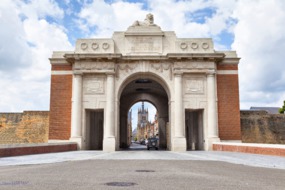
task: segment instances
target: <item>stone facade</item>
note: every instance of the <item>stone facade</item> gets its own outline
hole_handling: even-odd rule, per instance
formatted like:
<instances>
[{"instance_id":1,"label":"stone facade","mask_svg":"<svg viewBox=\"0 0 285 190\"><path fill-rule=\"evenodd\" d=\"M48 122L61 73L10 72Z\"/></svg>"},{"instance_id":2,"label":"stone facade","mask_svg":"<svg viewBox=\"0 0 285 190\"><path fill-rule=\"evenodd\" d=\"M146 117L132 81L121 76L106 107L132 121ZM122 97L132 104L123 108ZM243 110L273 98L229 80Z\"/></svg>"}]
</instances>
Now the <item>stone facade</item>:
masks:
<instances>
[{"instance_id":1,"label":"stone facade","mask_svg":"<svg viewBox=\"0 0 285 190\"><path fill-rule=\"evenodd\" d=\"M279 144L285 144L285 115L283 114L269 114L265 111L241 111L241 124L242 142L247 143L258 143Z\"/></svg>"},{"instance_id":2,"label":"stone facade","mask_svg":"<svg viewBox=\"0 0 285 190\"><path fill-rule=\"evenodd\" d=\"M139 101L150 101L158 110L158 123L160 144L169 150L176 151L185 151L190 141L198 139L198 143L202 150L211 150L213 142L224 140L240 140L240 123L238 77L238 67L239 59L234 51L214 51L212 39L208 38L177 38L173 31L162 31L160 27L154 24L152 15L148 15L145 22L137 21L124 32L114 32L112 38L104 39L77 39L75 50L71 52L54 52L50 60L52 65L50 113L50 126L49 139L69 139L77 143L81 149L88 149L90 143L87 139L89 127L88 115L89 111L103 110L104 121L100 127L104 128L103 151L112 151L119 150L121 144L127 144L128 136L124 134L128 134L127 123L128 111L133 104ZM199 139L189 133L198 126L200 128L196 130ZM200 120L195 122L189 120Z\"/></svg>"},{"instance_id":3,"label":"stone facade","mask_svg":"<svg viewBox=\"0 0 285 190\"><path fill-rule=\"evenodd\" d=\"M0 113L0 144L6 144L27 143L44 143L48 142L49 120L49 111L25 111L22 113Z\"/></svg>"}]
</instances>

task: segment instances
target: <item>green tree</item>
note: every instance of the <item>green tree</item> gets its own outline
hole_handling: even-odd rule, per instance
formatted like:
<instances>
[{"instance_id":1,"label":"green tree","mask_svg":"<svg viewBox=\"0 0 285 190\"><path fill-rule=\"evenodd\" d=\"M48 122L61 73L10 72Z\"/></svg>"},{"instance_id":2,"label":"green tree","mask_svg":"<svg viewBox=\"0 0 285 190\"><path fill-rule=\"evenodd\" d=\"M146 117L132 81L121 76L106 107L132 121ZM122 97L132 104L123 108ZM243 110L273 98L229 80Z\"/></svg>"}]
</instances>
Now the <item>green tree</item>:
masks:
<instances>
[{"instance_id":1,"label":"green tree","mask_svg":"<svg viewBox=\"0 0 285 190\"><path fill-rule=\"evenodd\" d=\"M285 110L285 100L284 102L284 106L283 104L282 108L279 109L279 113L280 113L284 114Z\"/></svg>"}]
</instances>

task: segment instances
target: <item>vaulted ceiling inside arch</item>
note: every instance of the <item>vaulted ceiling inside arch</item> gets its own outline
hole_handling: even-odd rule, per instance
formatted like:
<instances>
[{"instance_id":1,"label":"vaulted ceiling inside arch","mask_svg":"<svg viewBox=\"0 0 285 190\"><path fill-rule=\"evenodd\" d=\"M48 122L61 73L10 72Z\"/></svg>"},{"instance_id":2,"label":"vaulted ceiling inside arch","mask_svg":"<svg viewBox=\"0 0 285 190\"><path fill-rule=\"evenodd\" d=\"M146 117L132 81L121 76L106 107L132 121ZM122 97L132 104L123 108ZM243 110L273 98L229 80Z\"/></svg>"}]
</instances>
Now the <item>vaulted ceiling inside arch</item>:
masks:
<instances>
[{"instance_id":1,"label":"vaulted ceiling inside arch","mask_svg":"<svg viewBox=\"0 0 285 190\"><path fill-rule=\"evenodd\" d=\"M168 97L166 92L162 86L159 83L152 79L145 78L141 78L132 81L125 87L121 95L120 100L120 105L121 109L125 110L124 112L130 109L131 106L135 103L139 101L147 101L151 103L155 106L157 110L165 115L168 111L167 104L168 106Z\"/></svg>"},{"instance_id":2,"label":"vaulted ceiling inside arch","mask_svg":"<svg viewBox=\"0 0 285 190\"><path fill-rule=\"evenodd\" d=\"M136 79L138 80L134 80L127 85L124 89L121 95L121 99L122 98L126 96L133 96L139 94L150 94L154 96L158 96L160 97L167 98L167 94L164 89L159 83L154 80L150 79Z\"/></svg>"}]
</instances>

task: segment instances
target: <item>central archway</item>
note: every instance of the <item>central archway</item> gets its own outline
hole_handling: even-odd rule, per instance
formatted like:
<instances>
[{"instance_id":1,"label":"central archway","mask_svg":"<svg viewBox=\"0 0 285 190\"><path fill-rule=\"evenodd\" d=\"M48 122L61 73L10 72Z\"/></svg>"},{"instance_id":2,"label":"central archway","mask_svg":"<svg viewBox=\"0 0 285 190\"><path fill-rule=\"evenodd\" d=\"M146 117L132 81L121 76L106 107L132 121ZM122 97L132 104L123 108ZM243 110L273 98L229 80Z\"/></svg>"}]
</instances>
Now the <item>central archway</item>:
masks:
<instances>
[{"instance_id":1,"label":"central archway","mask_svg":"<svg viewBox=\"0 0 285 190\"><path fill-rule=\"evenodd\" d=\"M168 132L167 125L169 121L169 97L167 91L164 86L163 81L151 74L143 74L145 75L137 74L131 77L125 82L119 97L120 97L119 102L120 100L119 107L119 128L118 132L119 140L119 148L128 148L128 129L127 124L128 112L132 105L140 101L144 101L149 102L155 106L157 110L157 117L159 129L159 145L161 149L167 149L167 142L170 134Z\"/></svg>"}]
</instances>

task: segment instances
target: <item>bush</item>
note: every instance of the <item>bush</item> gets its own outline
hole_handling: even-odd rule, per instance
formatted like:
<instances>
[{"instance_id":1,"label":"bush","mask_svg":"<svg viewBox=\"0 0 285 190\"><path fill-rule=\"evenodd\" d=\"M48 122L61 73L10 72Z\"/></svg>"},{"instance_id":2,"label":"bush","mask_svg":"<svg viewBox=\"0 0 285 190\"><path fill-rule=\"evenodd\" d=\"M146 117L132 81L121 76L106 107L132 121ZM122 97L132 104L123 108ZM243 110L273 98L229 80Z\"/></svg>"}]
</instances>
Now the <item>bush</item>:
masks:
<instances>
[{"instance_id":1,"label":"bush","mask_svg":"<svg viewBox=\"0 0 285 190\"><path fill-rule=\"evenodd\" d=\"M279 109L279 113L280 113L284 114L285 108L285 101L283 102L284 104L282 107L282 108Z\"/></svg>"}]
</instances>

